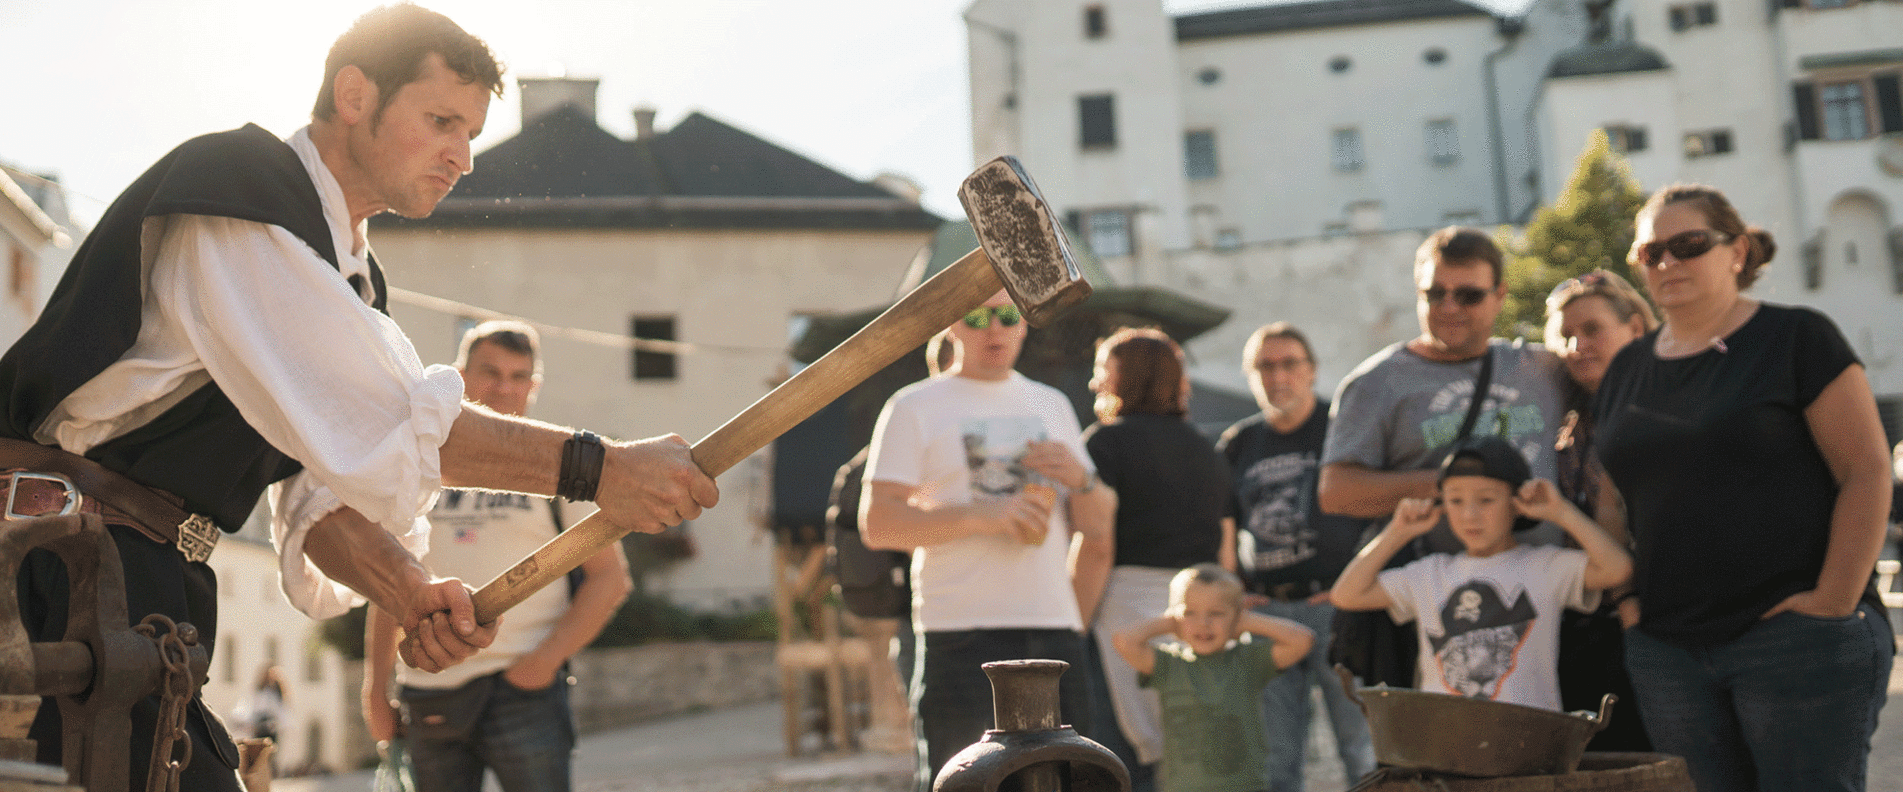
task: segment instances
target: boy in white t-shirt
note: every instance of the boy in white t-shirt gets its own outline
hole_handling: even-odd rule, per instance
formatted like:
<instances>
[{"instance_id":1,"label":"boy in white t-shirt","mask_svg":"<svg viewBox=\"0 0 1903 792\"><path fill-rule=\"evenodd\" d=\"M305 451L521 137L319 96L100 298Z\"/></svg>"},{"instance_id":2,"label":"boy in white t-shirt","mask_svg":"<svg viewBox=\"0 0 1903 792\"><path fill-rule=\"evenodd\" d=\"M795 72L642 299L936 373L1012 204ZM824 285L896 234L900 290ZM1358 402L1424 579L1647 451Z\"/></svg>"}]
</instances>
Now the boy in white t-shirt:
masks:
<instances>
[{"instance_id":1,"label":"boy in white t-shirt","mask_svg":"<svg viewBox=\"0 0 1903 792\"><path fill-rule=\"evenodd\" d=\"M1343 571L1330 594L1337 607L1353 610L1387 609L1397 624L1419 619L1419 687L1424 690L1560 710L1557 669L1559 611L1566 607L1589 612L1597 606L1600 591L1627 582L1633 569L1630 555L1599 526L1562 497L1550 481L1532 478L1526 460L1506 441L1490 436L1463 440L1442 464L1438 500L1403 499L1390 523ZM1432 528L1444 513L1465 551L1458 554L1432 554L1397 569L1381 570L1397 551ZM1513 532L1544 520L1559 525L1582 549L1518 544Z\"/></svg>"}]
</instances>

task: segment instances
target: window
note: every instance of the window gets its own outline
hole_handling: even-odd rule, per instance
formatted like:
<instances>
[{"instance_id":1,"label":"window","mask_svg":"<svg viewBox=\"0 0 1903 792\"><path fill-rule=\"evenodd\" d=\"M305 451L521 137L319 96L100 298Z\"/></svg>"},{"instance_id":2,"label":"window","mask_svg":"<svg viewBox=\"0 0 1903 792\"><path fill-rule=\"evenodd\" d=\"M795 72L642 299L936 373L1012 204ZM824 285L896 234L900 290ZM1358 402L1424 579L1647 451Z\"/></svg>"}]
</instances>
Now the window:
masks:
<instances>
[{"instance_id":1,"label":"window","mask_svg":"<svg viewBox=\"0 0 1903 792\"><path fill-rule=\"evenodd\" d=\"M1131 219L1128 211L1120 210L1095 210L1082 213L1083 228L1090 250L1102 257L1117 257L1130 255L1133 249Z\"/></svg>"},{"instance_id":2,"label":"window","mask_svg":"<svg viewBox=\"0 0 1903 792\"><path fill-rule=\"evenodd\" d=\"M1646 129L1639 126L1607 125L1604 129L1607 135L1610 147L1613 151L1623 154L1645 151L1648 143Z\"/></svg>"},{"instance_id":3,"label":"window","mask_svg":"<svg viewBox=\"0 0 1903 792\"><path fill-rule=\"evenodd\" d=\"M1347 71L1352 65L1351 59L1346 56L1336 56L1329 61L1328 66L1331 71L1337 73L1342 73Z\"/></svg>"},{"instance_id":4,"label":"window","mask_svg":"<svg viewBox=\"0 0 1903 792\"><path fill-rule=\"evenodd\" d=\"M1862 139L1868 135L1868 117L1863 84L1859 82L1822 85L1818 87L1818 100L1820 104L1821 133L1824 140L1851 140Z\"/></svg>"},{"instance_id":5,"label":"window","mask_svg":"<svg viewBox=\"0 0 1903 792\"><path fill-rule=\"evenodd\" d=\"M1363 164L1362 143L1358 128L1335 129L1332 134L1332 162L1335 170L1345 172L1359 171Z\"/></svg>"},{"instance_id":6,"label":"window","mask_svg":"<svg viewBox=\"0 0 1903 792\"><path fill-rule=\"evenodd\" d=\"M1445 165L1458 162L1460 155L1457 130L1453 119L1437 119L1426 122L1425 130L1427 155L1431 162L1438 165Z\"/></svg>"},{"instance_id":7,"label":"window","mask_svg":"<svg viewBox=\"0 0 1903 792\"><path fill-rule=\"evenodd\" d=\"M1716 3L1708 2L1688 4L1671 6L1668 10L1668 16L1671 29L1675 31L1683 31L1693 27L1716 25L1717 21Z\"/></svg>"},{"instance_id":8,"label":"window","mask_svg":"<svg viewBox=\"0 0 1903 792\"><path fill-rule=\"evenodd\" d=\"M1423 56L1424 62L1431 65L1438 65L1446 61L1447 53L1445 49L1438 47L1433 47L1424 51Z\"/></svg>"},{"instance_id":9,"label":"window","mask_svg":"<svg viewBox=\"0 0 1903 792\"><path fill-rule=\"evenodd\" d=\"M1215 178L1218 174L1217 156L1213 131L1209 130L1188 131L1184 137L1185 172L1189 180L1206 180Z\"/></svg>"},{"instance_id":10,"label":"window","mask_svg":"<svg viewBox=\"0 0 1903 792\"><path fill-rule=\"evenodd\" d=\"M1114 114L1114 97L1110 95L1079 96L1079 113L1080 143L1083 148L1114 147L1117 143Z\"/></svg>"},{"instance_id":11,"label":"window","mask_svg":"<svg viewBox=\"0 0 1903 792\"><path fill-rule=\"evenodd\" d=\"M1200 83L1206 86L1213 85L1220 81L1221 77L1221 73L1219 69L1212 67L1206 67L1198 72L1197 78Z\"/></svg>"},{"instance_id":12,"label":"window","mask_svg":"<svg viewBox=\"0 0 1903 792\"><path fill-rule=\"evenodd\" d=\"M1215 236L1214 247L1219 250L1235 250L1242 247L1241 235L1239 229L1225 228L1217 231Z\"/></svg>"},{"instance_id":13,"label":"window","mask_svg":"<svg viewBox=\"0 0 1903 792\"><path fill-rule=\"evenodd\" d=\"M1733 150L1731 131L1727 129L1720 129L1700 132L1687 133L1683 141L1685 156L1690 159L1729 153Z\"/></svg>"},{"instance_id":14,"label":"window","mask_svg":"<svg viewBox=\"0 0 1903 792\"><path fill-rule=\"evenodd\" d=\"M632 355L632 378L637 381L648 380L677 380L677 356L672 352L636 348ZM631 335L637 339L665 341L677 341L675 316L636 316L631 319Z\"/></svg>"},{"instance_id":15,"label":"window","mask_svg":"<svg viewBox=\"0 0 1903 792\"><path fill-rule=\"evenodd\" d=\"M1084 29L1085 37L1089 39L1102 39L1107 33L1107 20L1105 8L1101 5L1091 5L1084 8Z\"/></svg>"},{"instance_id":16,"label":"window","mask_svg":"<svg viewBox=\"0 0 1903 792\"><path fill-rule=\"evenodd\" d=\"M1796 115L1797 138L1805 140L1860 140L1882 133L1903 132L1903 74L1888 72L1828 83L1801 82L1793 85L1794 110Z\"/></svg>"}]
</instances>

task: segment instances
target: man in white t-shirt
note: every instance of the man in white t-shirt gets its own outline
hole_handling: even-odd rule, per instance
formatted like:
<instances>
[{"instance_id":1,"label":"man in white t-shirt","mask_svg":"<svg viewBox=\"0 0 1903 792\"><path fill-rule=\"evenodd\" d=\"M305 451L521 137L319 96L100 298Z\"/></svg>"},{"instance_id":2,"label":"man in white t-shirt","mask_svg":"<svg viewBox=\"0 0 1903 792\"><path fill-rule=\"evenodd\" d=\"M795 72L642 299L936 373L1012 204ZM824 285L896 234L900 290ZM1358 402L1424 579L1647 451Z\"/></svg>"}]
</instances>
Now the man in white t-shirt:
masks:
<instances>
[{"instance_id":1,"label":"man in white t-shirt","mask_svg":"<svg viewBox=\"0 0 1903 792\"><path fill-rule=\"evenodd\" d=\"M618 542L603 548L582 564L579 584L546 586L509 610L492 644L457 666L434 673L397 666L400 690L393 701L389 688L398 632L395 619L372 605L366 631L366 668L363 695L364 716L373 739L384 744L395 736L400 707L418 788L441 792L480 792L485 768L495 773L504 792L569 789L576 733L568 695L567 660L594 640L632 589L627 562ZM488 581L550 540L562 527L552 499L518 493L447 488L431 510L432 542L422 560L434 574L472 581ZM505 415L525 415L541 382L537 334L526 323L491 321L466 332L456 365L464 380L466 398Z\"/></svg>"},{"instance_id":2,"label":"man in white t-shirt","mask_svg":"<svg viewBox=\"0 0 1903 792\"><path fill-rule=\"evenodd\" d=\"M871 447L860 521L868 547L913 551L913 615L921 646L911 699L920 737L918 781L924 791L944 762L994 726L989 683L980 666L986 662L1032 658L1064 660L1074 666L1060 681L1060 720L1083 725L1090 721L1082 632L1099 599L1112 560L1110 544L1116 497L1095 475L1081 441L1081 430L1071 403L1059 392L1013 371L1026 334L1021 315L1002 290L949 330L957 351L948 375L913 384L893 396L879 417Z\"/></svg>"}]
</instances>

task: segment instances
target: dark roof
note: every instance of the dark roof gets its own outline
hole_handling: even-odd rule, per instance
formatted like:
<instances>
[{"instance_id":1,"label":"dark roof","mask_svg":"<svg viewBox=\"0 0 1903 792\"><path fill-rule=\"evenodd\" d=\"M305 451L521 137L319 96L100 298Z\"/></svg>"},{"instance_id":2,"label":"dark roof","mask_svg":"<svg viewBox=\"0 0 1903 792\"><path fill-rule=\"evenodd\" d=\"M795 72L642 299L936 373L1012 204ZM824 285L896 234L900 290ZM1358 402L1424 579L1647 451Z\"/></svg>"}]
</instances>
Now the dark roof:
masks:
<instances>
[{"instance_id":1,"label":"dark roof","mask_svg":"<svg viewBox=\"0 0 1903 792\"><path fill-rule=\"evenodd\" d=\"M1471 16L1492 17L1491 12L1461 0L1317 0L1313 2L1266 5L1182 15L1175 18L1177 39L1185 40L1332 27L1341 27L1401 21Z\"/></svg>"},{"instance_id":2,"label":"dark roof","mask_svg":"<svg viewBox=\"0 0 1903 792\"><path fill-rule=\"evenodd\" d=\"M1548 72L1548 78L1560 78L1662 70L1670 67L1657 52L1633 42L1608 41L1589 43L1566 50L1556 55Z\"/></svg>"},{"instance_id":3,"label":"dark roof","mask_svg":"<svg viewBox=\"0 0 1903 792\"><path fill-rule=\"evenodd\" d=\"M873 183L863 183L704 114L693 113L669 130L646 139L622 140L600 128L586 112L572 104L533 118L520 133L475 157L474 172L463 178L430 218L414 221L381 214L378 223L435 227L633 227L931 229L941 221L918 205Z\"/></svg>"}]
</instances>

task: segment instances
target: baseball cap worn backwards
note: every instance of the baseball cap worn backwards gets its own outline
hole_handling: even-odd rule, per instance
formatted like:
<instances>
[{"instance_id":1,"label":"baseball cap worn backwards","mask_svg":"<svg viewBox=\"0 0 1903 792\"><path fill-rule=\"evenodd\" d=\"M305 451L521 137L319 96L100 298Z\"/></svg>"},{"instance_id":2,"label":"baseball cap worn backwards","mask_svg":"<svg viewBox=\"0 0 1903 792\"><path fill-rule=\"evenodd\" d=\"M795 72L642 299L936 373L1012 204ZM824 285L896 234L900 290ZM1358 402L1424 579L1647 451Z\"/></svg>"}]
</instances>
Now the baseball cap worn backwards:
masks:
<instances>
[{"instance_id":1,"label":"baseball cap worn backwards","mask_svg":"<svg viewBox=\"0 0 1903 792\"><path fill-rule=\"evenodd\" d=\"M1498 480L1508 485L1510 492L1517 495L1521 486L1532 477L1530 468L1523 455L1510 443L1502 438L1490 435L1467 438L1458 443L1442 464L1437 485L1452 476L1479 476ZM1521 517L1515 520L1514 531L1523 530L1539 525L1539 521Z\"/></svg>"}]
</instances>

